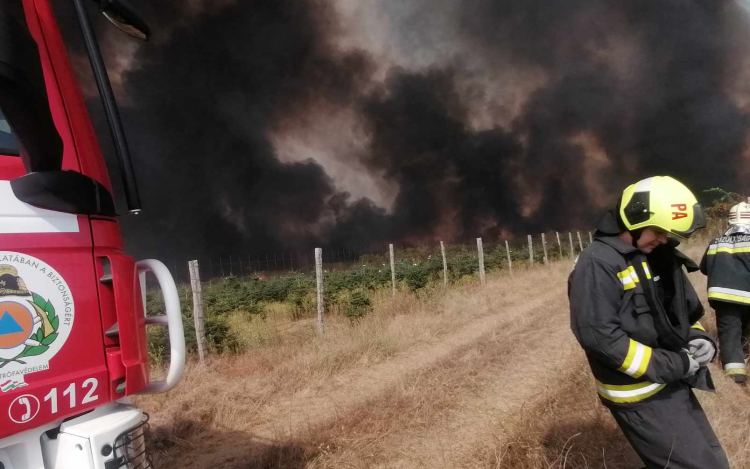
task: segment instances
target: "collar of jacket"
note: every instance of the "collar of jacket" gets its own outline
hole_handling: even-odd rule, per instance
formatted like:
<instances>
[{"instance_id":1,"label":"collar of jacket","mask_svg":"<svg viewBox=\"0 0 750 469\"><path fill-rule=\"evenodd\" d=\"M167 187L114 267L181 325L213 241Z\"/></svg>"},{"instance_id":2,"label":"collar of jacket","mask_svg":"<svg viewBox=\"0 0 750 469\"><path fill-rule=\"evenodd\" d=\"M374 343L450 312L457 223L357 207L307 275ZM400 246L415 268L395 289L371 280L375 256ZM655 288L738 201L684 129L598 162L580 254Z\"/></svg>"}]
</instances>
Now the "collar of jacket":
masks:
<instances>
[{"instance_id":1,"label":"collar of jacket","mask_svg":"<svg viewBox=\"0 0 750 469\"><path fill-rule=\"evenodd\" d=\"M618 235L625 231L625 227L619 222L619 217L618 210L616 207L607 211L597 226L594 238L610 246L623 255L630 254L639 250L638 249L622 240Z\"/></svg>"},{"instance_id":2,"label":"collar of jacket","mask_svg":"<svg viewBox=\"0 0 750 469\"><path fill-rule=\"evenodd\" d=\"M738 224L729 227L726 231L723 236L729 236L735 234L750 234L750 225L746 224Z\"/></svg>"},{"instance_id":3,"label":"collar of jacket","mask_svg":"<svg viewBox=\"0 0 750 469\"><path fill-rule=\"evenodd\" d=\"M608 245L613 248L621 254L626 255L635 253L640 251L636 248L622 240L619 236L615 235L614 236L604 233L597 231L594 236L595 239Z\"/></svg>"},{"instance_id":4,"label":"collar of jacket","mask_svg":"<svg viewBox=\"0 0 750 469\"><path fill-rule=\"evenodd\" d=\"M608 210L597 225L597 234L615 236L627 230L626 228L619 218L619 210L617 206Z\"/></svg>"}]
</instances>

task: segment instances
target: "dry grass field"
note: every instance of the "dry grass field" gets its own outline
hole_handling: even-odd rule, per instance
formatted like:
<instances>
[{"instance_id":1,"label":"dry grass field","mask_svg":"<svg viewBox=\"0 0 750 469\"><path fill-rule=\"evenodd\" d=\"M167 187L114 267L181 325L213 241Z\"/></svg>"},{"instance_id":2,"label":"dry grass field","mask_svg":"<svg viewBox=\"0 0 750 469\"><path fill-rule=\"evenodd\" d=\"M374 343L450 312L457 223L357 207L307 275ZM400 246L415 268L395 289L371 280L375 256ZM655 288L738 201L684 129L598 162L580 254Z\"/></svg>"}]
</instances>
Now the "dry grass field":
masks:
<instances>
[{"instance_id":1,"label":"dry grass field","mask_svg":"<svg viewBox=\"0 0 750 469\"><path fill-rule=\"evenodd\" d=\"M470 282L447 288L433 287L415 294L401 292L393 299L388 290L374 298L374 312L354 324L345 317L327 317L325 336L317 338L310 321L294 321L280 314L238 326L253 340L246 353L236 356L215 357L208 368L190 363L183 384L168 394L138 398L138 402L152 417L152 450L159 469L343 468L597 468L640 468L638 459L620 435L609 413L599 403L583 354L569 330L566 279L572 265L568 260L545 267L488 274L486 286ZM698 393L735 468L750 468L750 392L726 380L716 365L711 366L718 389L715 394ZM705 300L705 281L699 273L692 278ZM700 246L688 251L696 258L702 254ZM713 330L713 312L703 324Z\"/></svg>"}]
</instances>

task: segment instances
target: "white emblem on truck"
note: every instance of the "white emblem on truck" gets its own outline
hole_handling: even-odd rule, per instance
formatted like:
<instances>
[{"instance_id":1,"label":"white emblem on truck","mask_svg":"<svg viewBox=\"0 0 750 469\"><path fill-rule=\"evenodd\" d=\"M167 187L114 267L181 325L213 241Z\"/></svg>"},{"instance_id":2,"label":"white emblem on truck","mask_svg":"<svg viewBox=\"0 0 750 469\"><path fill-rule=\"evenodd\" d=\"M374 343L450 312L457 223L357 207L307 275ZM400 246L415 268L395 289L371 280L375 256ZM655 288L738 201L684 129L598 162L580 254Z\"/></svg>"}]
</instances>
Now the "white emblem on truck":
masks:
<instances>
[{"instance_id":1,"label":"white emblem on truck","mask_svg":"<svg viewBox=\"0 0 750 469\"><path fill-rule=\"evenodd\" d=\"M75 315L74 301L67 283L54 269L44 262L26 254L4 251L0 251L0 392L9 392L26 386L25 376L33 373L49 370L49 362L63 347L71 332Z\"/></svg>"}]
</instances>

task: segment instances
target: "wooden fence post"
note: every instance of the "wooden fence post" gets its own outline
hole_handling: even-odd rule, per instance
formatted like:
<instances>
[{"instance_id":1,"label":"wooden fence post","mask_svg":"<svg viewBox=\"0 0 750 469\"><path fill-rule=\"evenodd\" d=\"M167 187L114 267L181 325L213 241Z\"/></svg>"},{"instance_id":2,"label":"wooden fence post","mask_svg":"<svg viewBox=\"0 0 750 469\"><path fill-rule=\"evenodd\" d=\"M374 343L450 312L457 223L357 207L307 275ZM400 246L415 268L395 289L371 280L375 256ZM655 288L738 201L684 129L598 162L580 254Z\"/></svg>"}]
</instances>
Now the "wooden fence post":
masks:
<instances>
[{"instance_id":1,"label":"wooden fence post","mask_svg":"<svg viewBox=\"0 0 750 469\"><path fill-rule=\"evenodd\" d=\"M593 240L591 231L588 232L589 235L590 245L593 244Z\"/></svg>"},{"instance_id":2,"label":"wooden fence post","mask_svg":"<svg viewBox=\"0 0 750 469\"><path fill-rule=\"evenodd\" d=\"M481 238L477 238L477 248L478 252L479 272L480 282L483 286L485 283L485 271L484 258L483 247Z\"/></svg>"},{"instance_id":3,"label":"wooden fence post","mask_svg":"<svg viewBox=\"0 0 750 469\"><path fill-rule=\"evenodd\" d=\"M570 246L571 258L573 258L575 257L575 253L572 235L572 232L569 232L569 238Z\"/></svg>"},{"instance_id":4,"label":"wooden fence post","mask_svg":"<svg viewBox=\"0 0 750 469\"><path fill-rule=\"evenodd\" d=\"M392 293L395 298L396 292L396 279L395 270L394 249L393 244L389 244L390 260L391 271L392 281Z\"/></svg>"},{"instance_id":5,"label":"wooden fence post","mask_svg":"<svg viewBox=\"0 0 750 469\"><path fill-rule=\"evenodd\" d=\"M580 232L578 230L577 232L577 236L581 252L582 252L584 248L582 244Z\"/></svg>"},{"instance_id":6,"label":"wooden fence post","mask_svg":"<svg viewBox=\"0 0 750 469\"><path fill-rule=\"evenodd\" d=\"M528 234L529 257L531 267L534 263L533 249L532 240L532 236Z\"/></svg>"},{"instance_id":7,"label":"wooden fence post","mask_svg":"<svg viewBox=\"0 0 750 469\"><path fill-rule=\"evenodd\" d=\"M324 331L324 307L323 278L322 248L315 248L315 263L316 275L317 297L317 320L316 324L317 332L321 335Z\"/></svg>"},{"instance_id":8,"label":"wooden fence post","mask_svg":"<svg viewBox=\"0 0 750 469\"><path fill-rule=\"evenodd\" d=\"M556 236L559 249L560 253L560 258L562 261L563 257L563 251L560 239L559 232L556 232Z\"/></svg>"},{"instance_id":9,"label":"wooden fence post","mask_svg":"<svg viewBox=\"0 0 750 469\"><path fill-rule=\"evenodd\" d=\"M206 365L208 362L207 350L208 351L203 313L202 294L202 287L200 277L199 265L198 260L189 261L189 269L194 308L193 309L194 322L197 344L199 358L202 365Z\"/></svg>"},{"instance_id":10,"label":"wooden fence post","mask_svg":"<svg viewBox=\"0 0 750 469\"><path fill-rule=\"evenodd\" d=\"M545 234L543 232L541 235L543 248L544 256L544 265L547 266L548 264L548 260L547 251Z\"/></svg>"},{"instance_id":11,"label":"wooden fence post","mask_svg":"<svg viewBox=\"0 0 750 469\"><path fill-rule=\"evenodd\" d=\"M444 285L448 286L447 285L448 281L447 277L448 271L447 266L447 262L444 244L443 241L440 241L441 252L443 264L443 275Z\"/></svg>"},{"instance_id":12,"label":"wooden fence post","mask_svg":"<svg viewBox=\"0 0 750 469\"><path fill-rule=\"evenodd\" d=\"M513 275L512 262L512 261L509 248L509 244L507 240L506 239L505 243L507 255L508 260L509 268L511 275Z\"/></svg>"}]
</instances>

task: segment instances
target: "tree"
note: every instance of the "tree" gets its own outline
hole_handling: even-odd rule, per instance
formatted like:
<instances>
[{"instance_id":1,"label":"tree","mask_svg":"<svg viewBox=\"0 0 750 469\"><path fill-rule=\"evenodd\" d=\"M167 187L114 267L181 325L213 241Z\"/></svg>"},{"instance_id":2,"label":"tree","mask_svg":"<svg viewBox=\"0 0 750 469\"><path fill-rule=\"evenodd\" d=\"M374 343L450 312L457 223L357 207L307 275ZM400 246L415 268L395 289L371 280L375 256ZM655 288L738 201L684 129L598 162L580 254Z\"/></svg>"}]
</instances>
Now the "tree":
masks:
<instances>
[{"instance_id":1,"label":"tree","mask_svg":"<svg viewBox=\"0 0 750 469\"><path fill-rule=\"evenodd\" d=\"M747 200L743 195L733 192L717 187L702 191L713 199L712 205L706 209L706 215L710 218L727 218L730 208L740 202Z\"/></svg>"}]
</instances>

